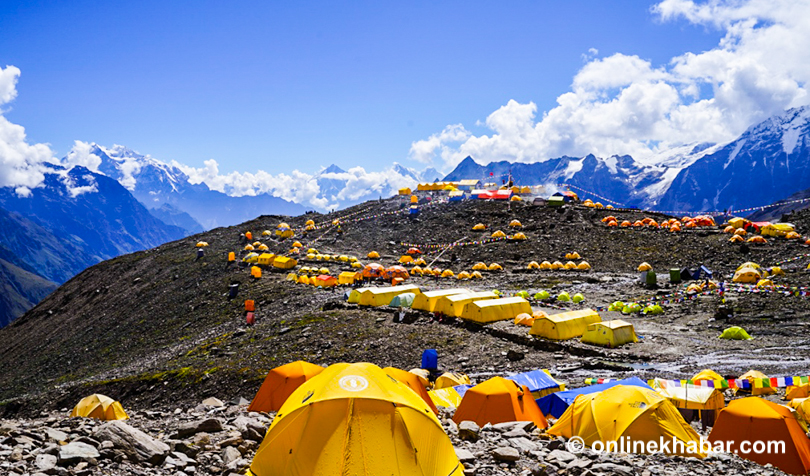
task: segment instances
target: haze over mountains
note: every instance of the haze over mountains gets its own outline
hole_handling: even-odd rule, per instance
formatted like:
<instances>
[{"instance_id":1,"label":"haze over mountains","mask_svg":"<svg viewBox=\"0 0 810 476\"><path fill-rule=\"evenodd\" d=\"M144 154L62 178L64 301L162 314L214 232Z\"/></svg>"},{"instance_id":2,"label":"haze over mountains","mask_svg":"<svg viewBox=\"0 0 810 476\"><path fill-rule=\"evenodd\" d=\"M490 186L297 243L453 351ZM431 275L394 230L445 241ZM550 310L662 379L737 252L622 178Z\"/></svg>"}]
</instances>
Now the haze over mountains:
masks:
<instances>
[{"instance_id":1,"label":"haze over mountains","mask_svg":"<svg viewBox=\"0 0 810 476\"><path fill-rule=\"evenodd\" d=\"M383 172L368 172L359 168L345 170L333 164L310 176L304 174L286 183L285 175L267 176L268 185L260 190L252 186L260 175L245 175L246 188L238 190L219 184L209 185L197 170L175 162L167 163L122 147L80 143L57 165L47 165L44 182L27 196L19 196L12 187L0 188L0 217L3 233L0 243L0 286L6 290L0 306L0 325L9 322L60 284L92 264L126 253L146 249L213 228L238 224L264 214L300 215L320 203L319 211L344 207L396 193L399 187L412 187L424 181L469 179L500 180L511 172L519 184L544 184L550 192L559 183L571 184L622 205L673 212L744 210L794 196L805 199L810 180L810 107L792 109L749 128L738 139L726 144L691 144L674 148L640 161L630 156L594 157L560 157L533 163L492 162L481 166L470 156L444 177L433 168L419 171L394 163Z\"/></svg>"}]
</instances>

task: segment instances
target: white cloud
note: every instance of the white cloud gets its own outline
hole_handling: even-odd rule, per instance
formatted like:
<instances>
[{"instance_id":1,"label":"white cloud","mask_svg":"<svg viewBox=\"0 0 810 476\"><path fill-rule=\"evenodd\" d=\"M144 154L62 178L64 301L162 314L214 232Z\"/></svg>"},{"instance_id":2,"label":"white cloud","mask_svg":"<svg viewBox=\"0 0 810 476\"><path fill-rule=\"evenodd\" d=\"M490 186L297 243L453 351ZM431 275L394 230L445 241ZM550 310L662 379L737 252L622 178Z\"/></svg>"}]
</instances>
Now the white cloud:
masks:
<instances>
[{"instance_id":1,"label":"white cloud","mask_svg":"<svg viewBox=\"0 0 810 476\"><path fill-rule=\"evenodd\" d=\"M17 194L24 196L30 195L32 189L41 184L44 178L42 163L53 161L53 154L48 145L44 144L27 144L24 127L9 122L2 114L2 109L0 109L0 187L14 187ZM5 105L12 101L17 96L16 85L21 70L11 65L0 69L0 107Z\"/></svg>"},{"instance_id":2,"label":"white cloud","mask_svg":"<svg viewBox=\"0 0 810 476\"><path fill-rule=\"evenodd\" d=\"M538 117L535 103L522 104L512 100L491 114L484 124L493 134L472 135L460 124L450 126L440 133L412 144L410 156L425 163L436 161L445 170L454 166L469 154L482 163L501 160L533 162L566 155L570 156L628 154L643 159L675 145L698 142L723 142L733 139L753 124L786 109L809 103L806 86L810 80L810 38L810 0L710 0L706 2L683 0L665 0L651 7L652 15L663 21L683 21L721 30L725 35L715 48L700 53L686 52L673 58L666 64L656 65L629 52L596 59L599 51L592 47L583 57L587 62L573 78L571 90L557 97L557 106ZM462 130L467 134L452 134Z\"/></svg>"},{"instance_id":3,"label":"white cloud","mask_svg":"<svg viewBox=\"0 0 810 476\"><path fill-rule=\"evenodd\" d=\"M82 166L94 172L99 173L98 167L100 166L102 161L101 157L93 153L92 151L94 144L76 140L73 147L71 149L61 162L63 166L69 169L75 166Z\"/></svg>"},{"instance_id":4,"label":"white cloud","mask_svg":"<svg viewBox=\"0 0 810 476\"><path fill-rule=\"evenodd\" d=\"M261 170L255 173L232 172L225 174L221 174L216 160L211 159L204 162L204 167L197 168L186 166L175 161L171 164L183 171L189 178L191 184L205 183L209 188L234 196L255 195L265 193L297 203L314 207L321 210L336 208L350 202L352 203L381 196L386 197L396 193L399 188L412 187L416 184L413 178L402 175L392 167L380 172L367 172L363 167L354 167L343 173L308 174L297 170L288 173L271 174ZM318 179L342 180L346 184L333 196L323 196Z\"/></svg>"}]
</instances>

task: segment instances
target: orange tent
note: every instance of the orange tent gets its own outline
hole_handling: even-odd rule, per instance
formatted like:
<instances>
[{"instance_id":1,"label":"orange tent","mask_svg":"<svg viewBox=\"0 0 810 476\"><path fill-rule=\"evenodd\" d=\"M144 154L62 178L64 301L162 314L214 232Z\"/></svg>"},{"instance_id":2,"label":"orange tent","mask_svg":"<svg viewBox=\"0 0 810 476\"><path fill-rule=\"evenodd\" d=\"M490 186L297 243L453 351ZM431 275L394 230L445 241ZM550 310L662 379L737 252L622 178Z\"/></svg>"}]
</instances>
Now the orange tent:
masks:
<instances>
[{"instance_id":1,"label":"orange tent","mask_svg":"<svg viewBox=\"0 0 810 476\"><path fill-rule=\"evenodd\" d=\"M810 443L797 419L788 408L757 397L750 397L729 402L728 406L720 411L714 426L708 438L712 444L719 441L731 442L731 449L726 442L726 450L762 465L770 464L790 474L807 474L810 470ZM784 448L771 448L768 453L767 442L784 442ZM750 453L743 453L739 444L744 441L748 442ZM754 452L759 441L765 444L765 451Z\"/></svg>"},{"instance_id":2,"label":"orange tent","mask_svg":"<svg viewBox=\"0 0 810 476\"><path fill-rule=\"evenodd\" d=\"M364 267L361 273L363 278L375 278L383 276L385 272L385 268L381 265L377 263L370 263Z\"/></svg>"},{"instance_id":3,"label":"orange tent","mask_svg":"<svg viewBox=\"0 0 810 476\"><path fill-rule=\"evenodd\" d=\"M419 376L413 373L393 367L387 367L382 370L390 376L400 382L406 385L423 399L430 407L433 412L438 415L438 410L427 392L426 387L423 385Z\"/></svg>"},{"instance_id":4,"label":"orange tent","mask_svg":"<svg viewBox=\"0 0 810 476\"><path fill-rule=\"evenodd\" d=\"M269 372L250 405L247 411L265 412L278 411L290 394L306 381L323 371L323 367L303 361L297 361L274 368Z\"/></svg>"},{"instance_id":5,"label":"orange tent","mask_svg":"<svg viewBox=\"0 0 810 476\"><path fill-rule=\"evenodd\" d=\"M402 278L403 280L409 278L409 274L407 271L407 269L402 266L398 265L394 265L386 269L383 274L383 278L387 279Z\"/></svg>"},{"instance_id":6,"label":"orange tent","mask_svg":"<svg viewBox=\"0 0 810 476\"><path fill-rule=\"evenodd\" d=\"M480 427L489 422L493 424L514 421L532 421L540 428L547 428L548 424L528 388L513 381L496 376L467 390L454 415L453 419L457 424L465 420L475 421Z\"/></svg>"}]
</instances>

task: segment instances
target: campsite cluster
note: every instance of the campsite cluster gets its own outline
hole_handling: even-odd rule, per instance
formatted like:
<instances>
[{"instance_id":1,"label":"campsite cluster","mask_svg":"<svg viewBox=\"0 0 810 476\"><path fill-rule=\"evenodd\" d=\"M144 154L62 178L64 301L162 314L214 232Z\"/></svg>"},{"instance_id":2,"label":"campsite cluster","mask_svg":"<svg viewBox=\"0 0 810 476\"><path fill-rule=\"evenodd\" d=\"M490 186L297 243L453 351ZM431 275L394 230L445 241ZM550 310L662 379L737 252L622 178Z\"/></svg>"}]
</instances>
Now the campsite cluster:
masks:
<instances>
[{"instance_id":1,"label":"campsite cluster","mask_svg":"<svg viewBox=\"0 0 810 476\"><path fill-rule=\"evenodd\" d=\"M30 416L4 422L0 439L3 470L32 475L43 463L45 474L226 474L251 469L256 476L285 473L274 465L360 464L350 459L367 443L338 435L369 435L377 454L361 464L387 464L404 459L434 469L430 474L783 474L727 454L600 455L590 449L568 452L565 442L617 412L615 405L646 409L631 417L660 423L638 434L677 434L684 442L712 434L726 413L732 426L776 412L795 446L809 445L796 415L776 404L788 385L801 388L809 371L806 341L807 278L807 247L802 240L776 239L759 248L728 244L723 224L684 226L681 233L638 233L636 227L604 227L608 214L633 223L652 216L649 212L596 207L570 200L551 206L528 200L449 200L452 190L415 192L325 217L264 217L232 229L220 229L138 256L124 257L86 272L54 294L7 332L17 333L20 348L10 347L5 359L21 354L2 384L38 364L27 382L15 381L6 388L21 389L3 413ZM105 335L49 333L47 349L24 333L25 325L49 315L87 316L84 325L95 326L92 309L104 309L100 317L118 324ZM116 397L131 418L128 423L100 423L68 415L68 408L96 391ZM305 376L272 408L253 407L276 372L298 359L319 364L317 374ZM148 463L123 440L146 438L161 456ZM111 352L130 334L116 329L129 325L156 339L129 342L127 354ZM127 312L101 307L88 289L116 293ZM63 458L62 449L76 442L94 447L98 456ZM605 382L611 388L584 386L588 377L639 377L637 384ZM70 356L74 370L64 368L66 346L89 349L82 355ZM424 349L437 349L438 361L419 361ZM225 404L195 405L210 395L231 403ZM760 349L791 349L790 360L777 350L752 358ZM695 374L709 366L720 372L701 379ZM360 396L389 403L383 412ZM802 215L792 222L801 231L810 219ZM512 235L491 236L498 229L513 229ZM614 409L587 413L595 404ZM312 433L320 446L302 443ZM412 452L423 443L437 450L421 451ZM254 398L250 409L238 397ZM107 361L91 358L104 350ZM22 358L25 344L33 361ZM358 451L335 450L353 444ZM750 373L752 367L771 375ZM671 217L655 216L657 224Z\"/></svg>"}]
</instances>

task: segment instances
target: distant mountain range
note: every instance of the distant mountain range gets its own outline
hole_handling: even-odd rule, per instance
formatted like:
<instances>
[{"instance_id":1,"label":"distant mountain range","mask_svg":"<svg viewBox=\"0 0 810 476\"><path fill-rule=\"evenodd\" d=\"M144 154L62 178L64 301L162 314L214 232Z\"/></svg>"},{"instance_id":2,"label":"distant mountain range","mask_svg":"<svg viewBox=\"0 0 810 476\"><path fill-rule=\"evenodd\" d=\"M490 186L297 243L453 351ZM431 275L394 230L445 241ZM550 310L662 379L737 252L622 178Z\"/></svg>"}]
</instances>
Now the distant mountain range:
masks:
<instances>
[{"instance_id":1,"label":"distant mountain range","mask_svg":"<svg viewBox=\"0 0 810 476\"><path fill-rule=\"evenodd\" d=\"M665 211L684 212L739 210L742 215L751 213L750 208L769 204L807 188L810 183L810 107L790 109L750 128L736 140L722 145L696 144L674 148L641 162L627 156L600 158L590 155L581 158L563 157L531 164L500 162L481 165L468 156L444 180L475 178L487 180L491 177L500 181L510 173L518 183L555 185L561 183L573 185L583 198L590 195L585 190L627 206Z\"/></svg>"},{"instance_id":2,"label":"distant mountain range","mask_svg":"<svg viewBox=\"0 0 810 476\"><path fill-rule=\"evenodd\" d=\"M0 188L0 288L4 297L0 300L0 323L6 323L20 315L52 290L86 268L101 261L123 254L154 247L184 237L187 231L179 227L168 225L156 218L117 181L79 166L69 170L56 166L50 166L41 187L33 188L31 196L22 197L17 195L12 188Z\"/></svg>"}]
</instances>

